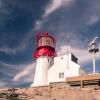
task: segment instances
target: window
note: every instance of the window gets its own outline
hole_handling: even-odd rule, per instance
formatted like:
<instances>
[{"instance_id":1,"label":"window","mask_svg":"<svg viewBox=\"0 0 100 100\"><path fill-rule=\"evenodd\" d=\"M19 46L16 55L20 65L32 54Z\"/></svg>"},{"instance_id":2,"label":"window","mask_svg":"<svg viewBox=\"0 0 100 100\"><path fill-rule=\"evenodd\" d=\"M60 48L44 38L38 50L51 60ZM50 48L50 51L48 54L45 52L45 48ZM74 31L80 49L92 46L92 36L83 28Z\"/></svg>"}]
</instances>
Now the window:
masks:
<instances>
[{"instance_id":1,"label":"window","mask_svg":"<svg viewBox=\"0 0 100 100\"><path fill-rule=\"evenodd\" d=\"M63 57L60 58L63 60Z\"/></svg>"},{"instance_id":2,"label":"window","mask_svg":"<svg viewBox=\"0 0 100 100\"><path fill-rule=\"evenodd\" d=\"M78 59L72 54L71 55L71 60L76 63L78 63Z\"/></svg>"},{"instance_id":3,"label":"window","mask_svg":"<svg viewBox=\"0 0 100 100\"><path fill-rule=\"evenodd\" d=\"M63 73L59 73L59 78L64 78L64 73L62 72Z\"/></svg>"}]
</instances>

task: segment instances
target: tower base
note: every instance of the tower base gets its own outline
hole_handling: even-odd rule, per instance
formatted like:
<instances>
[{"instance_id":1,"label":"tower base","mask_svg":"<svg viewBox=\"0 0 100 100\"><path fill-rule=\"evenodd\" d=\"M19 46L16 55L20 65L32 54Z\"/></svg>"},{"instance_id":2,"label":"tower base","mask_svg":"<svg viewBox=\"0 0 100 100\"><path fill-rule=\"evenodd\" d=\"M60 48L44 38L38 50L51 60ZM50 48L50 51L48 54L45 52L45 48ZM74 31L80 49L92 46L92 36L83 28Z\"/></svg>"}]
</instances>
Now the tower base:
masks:
<instances>
[{"instance_id":1,"label":"tower base","mask_svg":"<svg viewBox=\"0 0 100 100\"><path fill-rule=\"evenodd\" d=\"M37 87L44 86L48 86L50 84L31 84L30 88L31 87Z\"/></svg>"}]
</instances>

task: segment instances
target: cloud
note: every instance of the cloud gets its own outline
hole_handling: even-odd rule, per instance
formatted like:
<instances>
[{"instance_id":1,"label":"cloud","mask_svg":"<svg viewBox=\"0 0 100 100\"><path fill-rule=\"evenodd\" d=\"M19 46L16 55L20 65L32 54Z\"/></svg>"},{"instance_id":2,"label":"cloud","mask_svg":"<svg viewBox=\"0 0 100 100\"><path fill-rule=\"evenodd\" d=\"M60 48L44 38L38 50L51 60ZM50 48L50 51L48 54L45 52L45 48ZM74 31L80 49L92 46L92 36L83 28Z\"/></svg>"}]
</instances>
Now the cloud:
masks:
<instances>
[{"instance_id":1,"label":"cloud","mask_svg":"<svg viewBox=\"0 0 100 100\"><path fill-rule=\"evenodd\" d=\"M26 65L22 64L11 64L1 61L0 60L0 64L3 66L0 67L4 66L3 67L11 69L10 68L12 68L14 70L18 69L16 70L18 70L24 67ZM17 67L18 66L20 67Z\"/></svg>"},{"instance_id":2,"label":"cloud","mask_svg":"<svg viewBox=\"0 0 100 100\"><path fill-rule=\"evenodd\" d=\"M70 46L66 47L68 46L65 45L61 46L60 47L58 51L57 50L58 57L60 55L67 54L67 52L75 54L78 59L79 59L79 63L81 64L90 62L92 59L92 53L91 55L88 51L88 49L84 49L74 48ZM100 51L96 56L97 61L99 58L100 60Z\"/></svg>"},{"instance_id":3,"label":"cloud","mask_svg":"<svg viewBox=\"0 0 100 100\"><path fill-rule=\"evenodd\" d=\"M49 16L49 15L59 8L61 5L63 0L51 0L51 3L48 4L45 9L44 16L45 17Z\"/></svg>"},{"instance_id":4,"label":"cloud","mask_svg":"<svg viewBox=\"0 0 100 100\"><path fill-rule=\"evenodd\" d=\"M90 1L87 2L86 0L82 1L76 0L51 0L51 2L47 4L47 6L45 8L44 12L41 17L38 24L35 26L38 27L38 31L40 29L41 31L41 26L43 30L53 31L58 30L57 32L61 32L65 31L70 32L77 32L78 35L78 31L83 31L81 30L85 31L88 30L88 26L86 25L91 25L98 22L99 20L100 14L98 10L99 8L100 10L100 7L98 5L100 2L96 0L91 3ZM52 16L49 15L53 14L52 15ZM56 28L57 25L57 30ZM46 20L48 21L45 21ZM37 24L37 21L36 22Z\"/></svg>"},{"instance_id":5,"label":"cloud","mask_svg":"<svg viewBox=\"0 0 100 100\"><path fill-rule=\"evenodd\" d=\"M7 54L16 54L16 50L14 49L9 48L5 47L6 48L0 48L0 52L3 52Z\"/></svg>"},{"instance_id":6,"label":"cloud","mask_svg":"<svg viewBox=\"0 0 100 100\"><path fill-rule=\"evenodd\" d=\"M24 41L22 46L21 44L22 44L21 42L20 46L13 48L6 47L2 47L0 48L0 52L2 52L9 55L14 55L20 51L23 51L25 49L26 45L27 44L24 45L25 42Z\"/></svg>"},{"instance_id":7,"label":"cloud","mask_svg":"<svg viewBox=\"0 0 100 100\"><path fill-rule=\"evenodd\" d=\"M43 20L45 19L43 19L41 20L36 20L34 30L41 30L42 28L42 24L43 26L44 22L45 24L48 19Z\"/></svg>"},{"instance_id":8,"label":"cloud","mask_svg":"<svg viewBox=\"0 0 100 100\"><path fill-rule=\"evenodd\" d=\"M76 48L82 48L85 50L84 48L86 48L88 44L90 39L94 37L95 33L91 32L91 33L88 31L93 29L90 29L89 25L91 25L95 24L99 22L100 13L99 13L97 8L100 8L100 6L97 6L95 5L100 3L100 2L96 0L97 1L91 2L87 2L86 0L82 1L76 0L59 0L56 4L57 0L51 0L51 1L45 8L45 10L43 14L44 17L40 17L43 19L36 21L37 24L36 25L37 30L41 30L43 31L45 30L52 33L56 36L57 43L57 47L61 45L66 44L68 38L70 42L75 48L76 45ZM92 30L94 31L98 31L97 28L96 30ZM52 16L48 16L51 14L52 14ZM83 53L82 49L80 49L82 51Z\"/></svg>"},{"instance_id":9,"label":"cloud","mask_svg":"<svg viewBox=\"0 0 100 100\"><path fill-rule=\"evenodd\" d=\"M30 64L26 66L23 70L19 72L13 77L13 81L16 82L32 82L33 80L34 73L35 63L31 64Z\"/></svg>"},{"instance_id":10,"label":"cloud","mask_svg":"<svg viewBox=\"0 0 100 100\"><path fill-rule=\"evenodd\" d=\"M0 71L0 87L13 87L11 86L16 87L17 85L17 87L22 85L25 84L32 82L33 80L34 75L35 63L29 64L25 65L27 64L18 65L8 64L4 62L0 61L1 70Z\"/></svg>"},{"instance_id":11,"label":"cloud","mask_svg":"<svg viewBox=\"0 0 100 100\"><path fill-rule=\"evenodd\" d=\"M24 75L27 74L27 71L30 71L33 68L33 70L32 71L34 71L34 65L33 64L30 64L30 65L29 64L26 65L26 64L9 64L2 61L0 61L1 70L0 70L0 77L2 79L11 81L14 76L16 76L15 79L19 79L20 78L20 75L17 75L18 73L21 73L22 76ZM22 71L23 73L20 72ZM25 69L27 70L25 71ZM31 65L32 65L32 66ZM17 75L17 76L16 75Z\"/></svg>"},{"instance_id":12,"label":"cloud","mask_svg":"<svg viewBox=\"0 0 100 100\"><path fill-rule=\"evenodd\" d=\"M6 0L0 0L0 27L3 28L7 23L6 24L7 20L8 20L12 18L11 15L12 12L16 2L16 0L8 0L10 1Z\"/></svg>"},{"instance_id":13,"label":"cloud","mask_svg":"<svg viewBox=\"0 0 100 100\"><path fill-rule=\"evenodd\" d=\"M7 83L3 81L0 80L0 88L4 88L7 87Z\"/></svg>"},{"instance_id":14,"label":"cloud","mask_svg":"<svg viewBox=\"0 0 100 100\"><path fill-rule=\"evenodd\" d=\"M34 2L32 0L29 2L26 0L24 3L23 0L0 0L0 52L2 52L6 54L13 55L14 55L21 51L25 51L27 46L30 46L28 45L30 40L30 35L29 31L33 28L31 28L31 23L32 25L34 21L32 17L35 14L32 14L36 11L33 10L33 3L30 2ZM34 37L33 33L32 32L31 38L33 34Z\"/></svg>"},{"instance_id":15,"label":"cloud","mask_svg":"<svg viewBox=\"0 0 100 100\"><path fill-rule=\"evenodd\" d=\"M20 65L13 64L9 64L2 61L0 61L0 69L1 67L0 74L0 78L3 79L7 80L11 80L12 77L16 74L18 73L16 72L18 72L24 68L24 64L18 64Z\"/></svg>"},{"instance_id":16,"label":"cloud","mask_svg":"<svg viewBox=\"0 0 100 100\"><path fill-rule=\"evenodd\" d=\"M99 16L93 15L91 16L90 16L87 22L87 25L91 25L94 24L99 21Z\"/></svg>"},{"instance_id":17,"label":"cloud","mask_svg":"<svg viewBox=\"0 0 100 100\"><path fill-rule=\"evenodd\" d=\"M22 39L18 46L16 46L12 48L11 48L7 46L6 47L6 43L4 46L0 47L0 52L2 52L9 55L14 55L18 53L18 52L25 51L25 50L27 47L29 43L29 41L33 34L32 30L31 32L28 33L27 36ZM7 38L6 36L5 38ZM14 38L13 36L12 38ZM16 44L17 44L17 43L16 42Z\"/></svg>"},{"instance_id":18,"label":"cloud","mask_svg":"<svg viewBox=\"0 0 100 100\"><path fill-rule=\"evenodd\" d=\"M35 23L35 29L40 29L42 24L43 24L43 21L37 20Z\"/></svg>"},{"instance_id":19,"label":"cloud","mask_svg":"<svg viewBox=\"0 0 100 100\"><path fill-rule=\"evenodd\" d=\"M35 28L33 29L38 30L42 28L42 27L48 20L49 15L56 11L57 10L61 7L65 5L67 6L73 1L75 0L50 0L52 1L48 3L44 9L44 13L42 14L41 18L36 21L35 24ZM41 20L40 21L40 19L41 19Z\"/></svg>"},{"instance_id":20,"label":"cloud","mask_svg":"<svg viewBox=\"0 0 100 100\"><path fill-rule=\"evenodd\" d=\"M47 17L51 14L57 10L62 6L67 5L68 7L68 4L71 4L69 3L75 0L51 0L51 2L47 4L46 8L45 6L45 11L43 15L43 18Z\"/></svg>"}]
</instances>

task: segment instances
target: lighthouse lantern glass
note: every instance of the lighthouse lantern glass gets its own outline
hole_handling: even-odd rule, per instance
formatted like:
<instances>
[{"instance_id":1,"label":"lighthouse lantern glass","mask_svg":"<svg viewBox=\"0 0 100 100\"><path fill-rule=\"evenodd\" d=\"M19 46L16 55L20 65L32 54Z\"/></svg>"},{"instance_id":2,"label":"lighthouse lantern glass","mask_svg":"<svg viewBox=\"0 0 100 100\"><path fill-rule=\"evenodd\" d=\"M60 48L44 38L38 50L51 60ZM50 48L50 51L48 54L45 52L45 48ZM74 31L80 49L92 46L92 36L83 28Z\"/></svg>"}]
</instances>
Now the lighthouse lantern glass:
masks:
<instances>
[{"instance_id":1,"label":"lighthouse lantern glass","mask_svg":"<svg viewBox=\"0 0 100 100\"><path fill-rule=\"evenodd\" d=\"M49 46L54 48L55 47L54 40L52 37L42 37L39 39L38 46L38 47L45 46Z\"/></svg>"}]
</instances>

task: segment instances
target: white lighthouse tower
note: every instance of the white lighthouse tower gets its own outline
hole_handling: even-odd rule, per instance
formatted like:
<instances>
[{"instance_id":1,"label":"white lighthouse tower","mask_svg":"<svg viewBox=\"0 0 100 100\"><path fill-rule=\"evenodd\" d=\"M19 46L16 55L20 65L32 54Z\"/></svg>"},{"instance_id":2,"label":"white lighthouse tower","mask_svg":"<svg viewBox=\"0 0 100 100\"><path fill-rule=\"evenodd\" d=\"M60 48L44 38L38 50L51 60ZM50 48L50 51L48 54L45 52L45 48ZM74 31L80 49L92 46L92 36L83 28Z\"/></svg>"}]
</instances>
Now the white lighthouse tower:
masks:
<instances>
[{"instance_id":1,"label":"white lighthouse tower","mask_svg":"<svg viewBox=\"0 0 100 100\"><path fill-rule=\"evenodd\" d=\"M55 48L55 38L49 35L48 32L43 33L45 34L40 35L40 33L37 33L37 46L35 54L34 52L34 57L36 61L36 68L34 78L33 85L32 83L31 87L42 86L49 85L51 83L57 82L61 82L65 81L67 77L77 76L85 74L85 72L82 68L78 63L78 59L71 53L68 53L64 55L58 56L56 55Z\"/></svg>"},{"instance_id":2,"label":"white lighthouse tower","mask_svg":"<svg viewBox=\"0 0 100 100\"><path fill-rule=\"evenodd\" d=\"M52 59L56 56L55 47L55 40L52 36L48 35L48 32L46 32L42 35L40 35L39 31L37 34L37 48L35 54L34 52L34 57L36 61L36 68L35 72L34 81L32 85L31 86L31 87L40 86L48 85L49 84L48 81L48 70L53 63L54 60Z\"/></svg>"}]
</instances>

